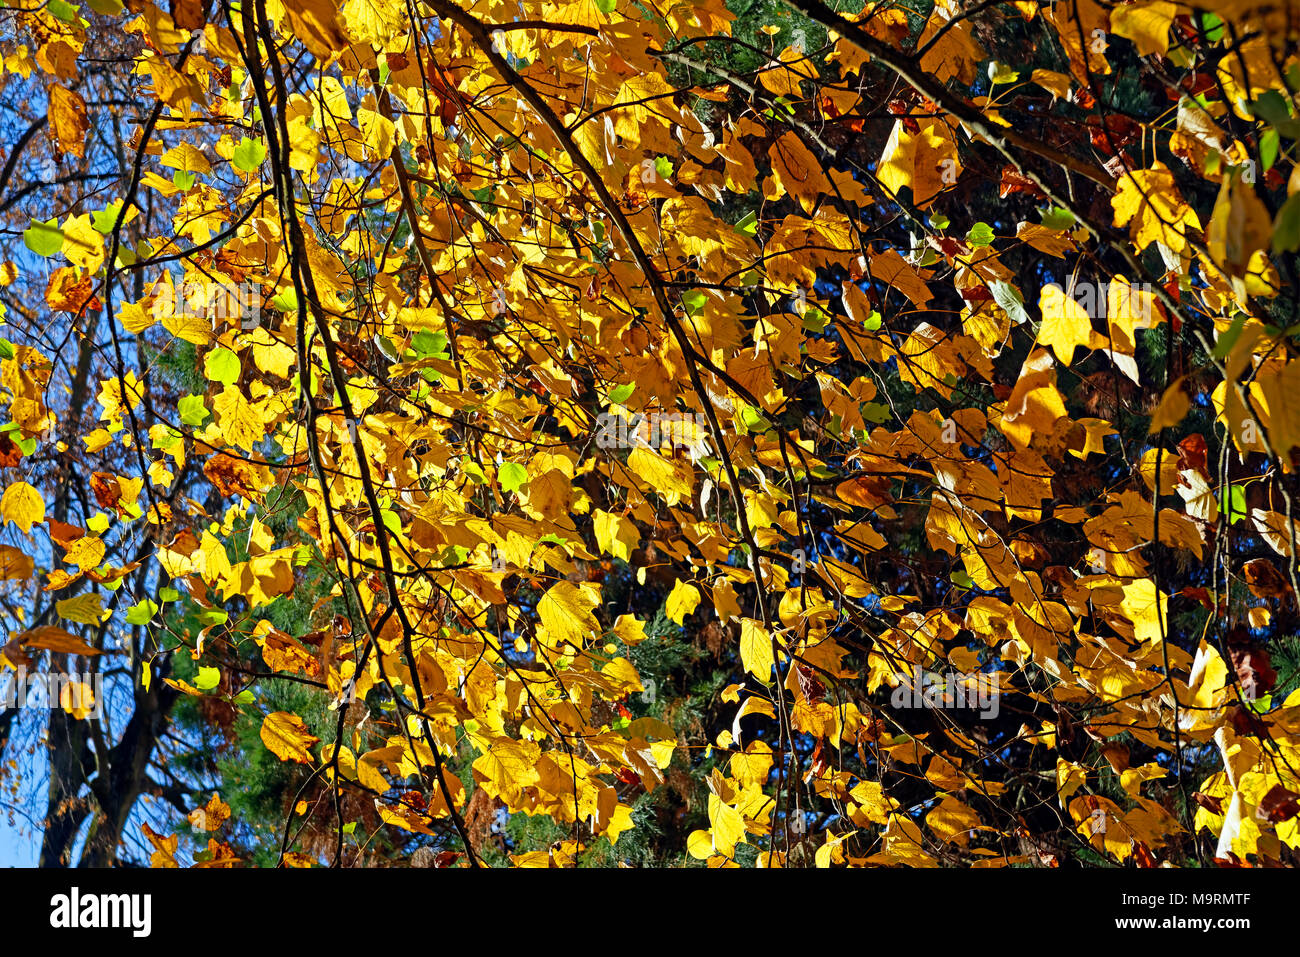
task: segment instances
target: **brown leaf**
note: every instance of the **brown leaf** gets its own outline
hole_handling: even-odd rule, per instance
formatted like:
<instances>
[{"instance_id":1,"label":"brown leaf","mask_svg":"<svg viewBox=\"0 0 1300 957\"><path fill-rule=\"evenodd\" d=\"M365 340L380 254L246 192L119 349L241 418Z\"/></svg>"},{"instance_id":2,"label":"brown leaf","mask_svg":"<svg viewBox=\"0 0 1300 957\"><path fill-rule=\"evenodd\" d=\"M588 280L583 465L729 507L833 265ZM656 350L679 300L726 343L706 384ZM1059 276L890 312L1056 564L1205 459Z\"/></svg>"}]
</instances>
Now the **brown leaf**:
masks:
<instances>
[{"instance_id":1,"label":"brown leaf","mask_svg":"<svg viewBox=\"0 0 1300 957\"><path fill-rule=\"evenodd\" d=\"M1291 791L1279 783L1271 788L1264 796L1256 812L1259 817L1273 823L1288 820L1300 813L1300 794Z\"/></svg>"},{"instance_id":2,"label":"brown leaf","mask_svg":"<svg viewBox=\"0 0 1300 957\"><path fill-rule=\"evenodd\" d=\"M1252 700L1267 693L1275 686L1277 678L1276 671L1272 669L1270 655L1261 642L1246 638L1243 630L1236 628L1229 638L1229 652L1231 661L1243 690Z\"/></svg>"},{"instance_id":3,"label":"brown leaf","mask_svg":"<svg viewBox=\"0 0 1300 957\"><path fill-rule=\"evenodd\" d=\"M74 267L64 267L53 272L48 282L45 297L47 305L54 310L68 312L76 316L82 316L87 309L98 312L103 306L93 292L93 278L89 275L79 275Z\"/></svg>"},{"instance_id":4,"label":"brown leaf","mask_svg":"<svg viewBox=\"0 0 1300 957\"><path fill-rule=\"evenodd\" d=\"M1256 597L1267 598L1286 598L1291 592L1291 587L1282 574L1267 558L1257 558L1246 562L1242 569L1245 580L1250 590Z\"/></svg>"},{"instance_id":5,"label":"brown leaf","mask_svg":"<svg viewBox=\"0 0 1300 957\"><path fill-rule=\"evenodd\" d=\"M79 158L85 158L85 137L89 127L84 98L78 93L56 84L50 88L48 105L50 122L50 136L58 150L70 153Z\"/></svg>"},{"instance_id":6,"label":"brown leaf","mask_svg":"<svg viewBox=\"0 0 1300 957\"><path fill-rule=\"evenodd\" d=\"M207 831L217 831L230 816L231 812L229 805L223 802L218 793L214 793L207 804L190 812L187 820L197 829Z\"/></svg>"},{"instance_id":7,"label":"brown leaf","mask_svg":"<svg viewBox=\"0 0 1300 957\"><path fill-rule=\"evenodd\" d=\"M30 649L47 650L60 653L95 656L103 653L87 644L83 640L56 626L44 625L25 632L18 636L22 645Z\"/></svg>"},{"instance_id":8,"label":"brown leaf","mask_svg":"<svg viewBox=\"0 0 1300 957\"><path fill-rule=\"evenodd\" d=\"M102 507L108 509L115 509L122 493L119 481L111 472L92 472L91 479L91 486L97 502Z\"/></svg>"}]
</instances>

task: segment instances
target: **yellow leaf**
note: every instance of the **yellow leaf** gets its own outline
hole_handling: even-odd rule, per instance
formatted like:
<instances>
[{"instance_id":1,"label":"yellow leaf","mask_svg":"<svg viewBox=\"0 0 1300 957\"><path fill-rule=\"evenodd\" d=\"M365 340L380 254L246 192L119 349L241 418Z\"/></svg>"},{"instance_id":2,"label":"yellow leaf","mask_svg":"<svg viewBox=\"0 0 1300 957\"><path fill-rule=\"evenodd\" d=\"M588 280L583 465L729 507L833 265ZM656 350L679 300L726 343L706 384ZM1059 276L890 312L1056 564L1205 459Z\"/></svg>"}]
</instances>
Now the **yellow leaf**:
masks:
<instances>
[{"instance_id":1,"label":"yellow leaf","mask_svg":"<svg viewBox=\"0 0 1300 957\"><path fill-rule=\"evenodd\" d=\"M219 427L226 439L231 445L251 452L265 434L264 424L260 412L260 408L248 400L236 385L227 385L213 401Z\"/></svg>"},{"instance_id":2,"label":"yellow leaf","mask_svg":"<svg viewBox=\"0 0 1300 957\"><path fill-rule=\"evenodd\" d=\"M70 216L62 228L64 236L62 250L67 259L87 272L94 273L103 265L106 257L102 235L93 228L89 215Z\"/></svg>"},{"instance_id":3,"label":"yellow leaf","mask_svg":"<svg viewBox=\"0 0 1300 957\"><path fill-rule=\"evenodd\" d=\"M599 624L593 613L600 601L598 592L592 587L582 587L566 580L562 580L554 584L538 602L538 614L552 643L557 647L566 643L576 649L581 649L588 638L599 630Z\"/></svg>"},{"instance_id":4,"label":"yellow leaf","mask_svg":"<svg viewBox=\"0 0 1300 957\"><path fill-rule=\"evenodd\" d=\"M320 62L325 63L347 50L347 42L338 21L339 11L332 0L288 0L285 7L292 33Z\"/></svg>"},{"instance_id":5,"label":"yellow leaf","mask_svg":"<svg viewBox=\"0 0 1300 957\"><path fill-rule=\"evenodd\" d=\"M97 536L85 535L69 544L65 552L64 561L77 566L83 570L97 567L104 558L106 551L106 546L103 540Z\"/></svg>"},{"instance_id":6,"label":"yellow leaf","mask_svg":"<svg viewBox=\"0 0 1300 957\"><path fill-rule=\"evenodd\" d=\"M223 801L217 793L213 793L207 804L190 812L188 819L191 825L199 830L208 831L217 831L231 815L230 806Z\"/></svg>"},{"instance_id":7,"label":"yellow leaf","mask_svg":"<svg viewBox=\"0 0 1300 957\"><path fill-rule=\"evenodd\" d=\"M1114 226L1130 225L1131 234L1139 253L1155 242L1162 243L1177 253L1183 252L1187 245L1186 232L1200 229L1201 225L1196 213L1186 202L1175 184L1173 173L1162 163L1156 162L1152 168L1125 173L1119 180L1117 193L1111 200L1114 211Z\"/></svg>"},{"instance_id":8,"label":"yellow leaf","mask_svg":"<svg viewBox=\"0 0 1300 957\"><path fill-rule=\"evenodd\" d=\"M741 621L740 653L744 669L766 684L771 678L771 671L775 662L772 638L760 622L746 618Z\"/></svg>"},{"instance_id":9,"label":"yellow leaf","mask_svg":"<svg viewBox=\"0 0 1300 957\"><path fill-rule=\"evenodd\" d=\"M1120 610L1133 626L1136 640L1141 642L1162 640L1168 622L1167 607L1167 596L1157 593L1155 583L1149 579L1139 579L1123 586L1123 599L1118 606Z\"/></svg>"},{"instance_id":10,"label":"yellow leaf","mask_svg":"<svg viewBox=\"0 0 1300 957\"><path fill-rule=\"evenodd\" d=\"M103 614L102 607L102 597L100 593L86 592L73 597L56 602L56 610L60 617L70 621L85 624L98 624Z\"/></svg>"},{"instance_id":11,"label":"yellow leaf","mask_svg":"<svg viewBox=\"0 0 1300 957\"><path fill-rule=\"evenodd\" d=\"M163 837L155 832L146 823L141 825L142 831L155 849L150 858L150 866L154 868L165 869L179 868L179 864L175 860L179 839L177 835Z\"/></svg>"},{"instance_id":12,"label":"yellow leaf","mask_svg":"<svg viewBox=\"0 0 1300 957\"><path fill-rule=\"evenodd\" d=\"M382 0L347 0L343 7L341 22L344 30L354 42L368 45L372 43L386 44L407 29L406 9L403 5L386 2Z\"/></svg>"},{"instance_id":13,"label":"yellow leaf","mask_svg":"<svg viewBox=\"0 0 1300 957\"><path fill-rule=\"evenodd\" d=\"M1232 176L1225 176L1207 228L1206 245L1212 259L1233 277L1245 277L1250 270L1252 257L1255 253L1268 247L1272 233L1272 219L1253 187Z\"/></svg>"},{"instance_id":14,"label":"yellow leaf","mask_svg":"<svg viewBox=\"0 0 1300 957\"><path fill-rule=\"evenodd\" d=\"M968 844L971 831L982 826L979 817L969 806L949 795L945 795L940 804L926 815L925 819L928 826L940 839L964 846Z\"/></svg>"},{"instance_id":15,"label":"yellow leaf","mask_svg":"<svg viewBox=\"0 0 1300 957\"><path fill-rule=\"evenodd\" d=\"M713 839L708 831L697 829L688 836L687 848L689 855L698 860L706 860L714 854Z\"/></svg>"},{"instance_id":16,"label":"yellow leaf","mask_svg":"<svg viewBox=\"0 0 1300 957\"><path fill-rule=\"evenodd\" d=\"M613 631L623 643L632 646L637 644L647 639L644 623L633 615L624 614L617 617Z\"/></svg>"},{"instance_id":17,"label":"yellow leaf","mask_svg":"<svg viewBox=\"0 0 1300 957\"><path fill-rule=\"evenodd\" d=\"M1061 364L1070 366L1078 346L1088 347L1093 337L1093 332L1089 315L1082 306L1055 284L1049 284L1041 290L1039 307L1043 317L1037 340L1039 344L1051 347Z\"/></svg>"},{"instance_id":18,"label":"yellow leaf","mask_svg":"<svg viewBox=\"0 0 1300 957\"><path fill-rule=\"evenodd\" d=\"M358 118L363 140L376 159L386 159L391 155L394 143L395 129L393 122L379 113L363 108L358 110Z\"/></svg>"},{"instance_id":19,"label":"yellow leaf","mask_svg":"<svg viewBox=\"0 0 1300 957\"><path fill-rule=\"evenodd\" d=\"M635 523L624 517L601 510L596 510L593 523L598 546L602 552L610 554L625 561L630 560L632 550L639 545L640 535Z\"/></svg>"},{"instance_id":20,"label":"yellow leaf","mask_svg":"<svg viewBox=\"0 0 1300 957\"><path fill-rule=\"evenodd\" d=\"M1179 377L1166 389L1160 402L1153 413L1148 432L1154 434L1164 428L1174 426L1181 422L1190 409L1190 400L1182 386L1184 377Z\"/></svg>"},{"instance_id":21,"label":"yellow leaf","mask_svg":"<svg viewBox=\"0 0 1300 957\"><path fill-rule=\"evenodd\" d=\"M30 533L32 526L45 521L45 504L39 492L32 486L25 482L19 481L9 485L0 498L0 514L6 522L14 523L25 533Z\"/></svg>"},{"instance_id":22,"label":"yellow leaf","mask_svg":"<svg viewBox=\"0 0 1300 957\"><path fill-rule=\"evenodd\" d=\"M895 195L905 186L911 188L914 204L924 210L939 192L955 185L962 169L951 129L941 120L921 120L917 134L909 133L902 120L897 120L881 156L878 174L879 181Z\"/></svg>"},{"instance_id":23,"label":"yellow leaf","mask_svg":"<svg viewBox=\"0 0 1300 957\"><path fill-rule=\"evenodd\" d=\"M1159 488L1159 495L1172 494L1179 483L1178 456L1167 451L1160 452L1154 448L1146 451L1139 461L1137 471L1149 490L1155 491L1157 479L1156 470L1156 460L1158 455L1160 461Z\"/></svg>"},{"instance_id":24,"label":"yellow leaf","mask_svg":"<svg viewBox=\"0 0 1300 957\"><path fill-rule=\"evenodd\" d=\"M737 809L724 802L715 794L710 794L708 809L711 827L713 845L717 852L729 857L733 856L736 844L745 838L744 818Z\"/></svg>"},{"instance_id":25,"label":"yellow leaf","mask_svg":"<svg viewBox=\"0 0 1300 957\"><path fill-rule=\"evenodd\" d=\"M260 728L260 737L266 747L282 760L308 764L313 762L309 748L320 740L308 732L305 723L296 714L280 711L269 713L265 718Z\"/></svg>"},{"instance_id":26,"label":"yellow leaf","mask_svg":"<svg viewBox=\"0 0 1300 957\"><path fill-rule=\"evenodd\" d=\"M1134 41L1139 55L1145 56L1156 53L1167 56L1169 45L1169 31L1178 12L1178 7L1173 3L1162 0L1151 2L1126 3L1112 8L1110 16L1111 33Z\"/></svg>"},{"instance_id":27,"label":"yellow leaf","mask_svg":"<svg viewBox=\"0 0 1300 957\"><path fill-rule=\"evenodd\" d=\"M1007 401L998 428L1018 447L1027 448L1036 437L1050 436L1060 421L1066 417L1063 397L1056 386L1056 378L1050 355L1045 350L1035 349L1026 360L1011 395Z\"/></svg>"},{"instance_id":28,"label":"yellow leaf","mask_svg":"<svg viewBox=\"0 0 1300 957\"><path fill-rule=\"evenodd\" d=\"M725 624L741 616L741 610L734 585L731 581L723 579L714 586L714 604L720 620Z\"/></svg>"},{"instance_id":29,"label":"yellow leaf","mask_svg":"<svg viewBox=\"0 0 1300 957\"><path fill-rule=\"evenodd\" d=\"M364 752L356 762L356 768L359 780L362 785L380 793L387 791L390 785L379 769L379 765L392 765L403 757L403 749L401 745L392 745Z\"/></svg>"},{"instance_id":30,"label":"yellow leaf","mask_svg":"<svg viewBox=\"0 0 1300 957\"><path fill-rule=\"evenodd\" d=\"M764 184L764 194L767 199L774 200L787 193L798 200L805 211L810 213L820 197L830 191L830 185L822 169L822 164L803 143L798 134L788 131L773 144L768 153L772 174Z\"/></svg>"},{"instance_id":31,"label":"yellow leaf","mask_svg":"<svg viewBox=\"0 0 1300 957\"><path fill-rule=\"evenodd\" d=\"M158 318L165 329L177 338L199 345L208 345L213 337L212 321L188 309L180 310L164 310Z\"/></svg>"},{"instance_id":32,"label":"yellow leaf","mask_svg":"<svg viewBox=\"0 0 1300 957\"><path fill-rule=\"evenodd\" d=\"M690 496L692 489L691 473L688 466L677 464L646 448L636 447L629 455L628 466L632 472L642 479L670 505L675 505L685 496Z\"/></svg>"},{"instance_id":33,"label":"yellow leaf","mask_svg":"<svg viewBox=\"0 0 1300 957\"><path fill-rule=\"evenodd\" d=\"M88 683L72 679L62 683L59 692L59 705L62 710L79 720L83 720L96 711L96 700L93 688Z\"/></svg>"},{"instance_id":34,"label":"yellow leaf","mask_svg":"<svg viewBox=\"0 0 1300 957\"><path fill-rule=\"evenodd\" d=\"M683 622L685 617L693 612L701 600L701 595L697 588L692 584L678 580L666 601L666 616L680 626Z\"/></svg>"},{"instance_id":35,"label":"yellow leaf","mask_svg":"<svg viewBox=\"0 0 1300 957\"><path fill-rule=\"evenodd\" d=\"M207 174L211 172L211 165L204 153L191 143L183 141L176 146L166 152L160 159L160 165L184 172L192 172L202 174Z\"/></svg>"},{"instance_id":36,"label":"yellow leaf","mask_svg":"<svg viewBox=\"0 0 1300 957\"><path fill-rule=\"evenodd\" d=\"M1071 84L1071 80L1068 75L1044 69L1035 69L1030 76L1032 81L1053 93L1057 98L1068 98Z\"/></svg>"}]
</instances>

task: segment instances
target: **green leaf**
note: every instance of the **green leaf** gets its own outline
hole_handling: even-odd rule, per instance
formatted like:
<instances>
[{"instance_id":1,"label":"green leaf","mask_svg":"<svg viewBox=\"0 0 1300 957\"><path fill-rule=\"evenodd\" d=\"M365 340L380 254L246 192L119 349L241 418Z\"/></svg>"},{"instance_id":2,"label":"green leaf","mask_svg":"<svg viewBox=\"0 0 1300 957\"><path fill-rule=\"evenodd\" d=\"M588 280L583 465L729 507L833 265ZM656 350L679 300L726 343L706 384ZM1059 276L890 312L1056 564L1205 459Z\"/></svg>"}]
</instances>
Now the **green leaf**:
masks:
<instances>
[{"instance_id":1,"label":"green leaf","mask_svg":"<svg viewBox=\"0 0 1300 957\"><path fill-rule=\"evenodd\" d=\"M758 220L756 212L752 211L744 216L734 227L735 231L743 235L751 237L756 236Z\"/></svg>"},{"instance_id":2,"label":"green leaf","mask_svg":"<svg viewBox=\"0 0 1300 957\"><path fill-rule=\"evenodd\" d=\"M765 432L771 429L771 424L757 409L742 403L739 410L741 422L748 432Z\"/></svg>"},{"instance_id":3,"label":"green leaf","mask_svg":"<svg viewBox=\"0 0 1300 957\"><path fill-rule=\"evenodd\" d=\"M55 255L61 250L64 239L63 232L58 226L58 220L56 216L47 222L43 222L33 219L31 227L23 232L23 240L27 248L37 255L47 258Z\"/></svg>"},{"instance_id":4,"label":"green leaf","mask_svg":"<svg viewBox=\"0 0 1300 957\"><path fill-rule=\"evenodd\" d=\"M1273 251L1277 253L1286 252L1293 252L1300 248L1300 191L1290 197L1282 206L1275 221L1272 242Z\"/></svg>"},{"instance_id":5,"label":"green leaf","mask_svg":"<svg viewBox=\"0 0 1300 957\"><path fill-rule=\"evenodd\" d=\"M877 424L882 424L888 419L890 414L888 406L882 403L869 402L862 405L861 410L864 419Z\"/></svg>"},{"instance_id":6,"label":"green leaf","mask_svg":"<svg viewBox=\"0 0 1300 957\"><path fill-rule=\"evenodd\" d=\"M207 378L213 381L228 385L235 383L239 379L241 372L241 364L239 358L231 351L223 347L217 347L208 353L204 361L204 372Z\"/></svg>"},{"instance_id":7,"label":"green leaf","mask_svg":"<svg viewBox=\"0 0 1300 957\"><path fill-rule=\"evenodd\" d=\"M181 596L180 591L170 586L165 586L159 590L158 599L165 603L178 601Z\"/></svg>"},{"instance_id":8,"label":"green leaf","mask_svg":"<svg viewBox=\"0 0 1300 957\"><path fill-rule=\"evenodd\" d=\"M1020 291L1009 283L1003 280L995 280L988 285L997 304L1017 323L1025 323L1029 321L1029 317L1025 309L1022 295Z\"/></svg>"},{"instance_id":9,"label":"green leaf","mask_svg":"<svg viewBox=\"0 0 1300 957\"><path fill-rule=\"evenodd\" d=\"M47 11L53 16L60 20L69 23L76 23L79 7L68 3L64 0L50 0L46 5Z\"/></svg>"},{"instance_id":10,"label":"green leaf","mask_svg":"<svg viewBox=\"0 0 1300 957\"><path fill-rule=\"evenodd\" d=\"M188 191L194 186L196 179L196 174L192 172L188 172L180 170L176 170L173 175L172 181L175 186L182 191Z\"/></svg>"},{"instance_id":11,"label":"green leaf","mask_svg":"<svg viewBox=\"0 0 1300 957\"><path fill-rule=\"evenodd\" d=\"M208 626L224 624L228 619L228 614L224 611L217 609L205 609L199 613L198 618L203 624Z\"/></svg>"},{"instance_id":12,"label":"green leaf","mask_svg":"<svg viewBox=\"0 0 1300 957\"><path fill-rule=\"evenodd\" d=\"M411 349L420 357L446 357L446 350L448 342L446 334L440 331L423 330L412 336Z\"/></svg>"},{"instance_id":13,"label":"green leaf","mask_svg":"<svg viewBox=\"0 0 1300 957\"><path fill-rule=\"evenodd\" d=\"M1042 225L1048 229L1059 230L1067 230L1073 227L1076 221L1074 215L1069 211L1056 207L1052 207L1042 215Z\"/></svg>"},{"instance_id":14,"label":"green leaf","mask_svg":"<svg viewBox=\"0 0 1300 957\"><path fill-rule=\"evenodd\" d=\"M248 690L244 690L234 697L233 700L236 704L252 704L255 700L254 694Z\"/></svg>"},{"instance_id":15,"label":"green leaf","mask_svg":"<svg viewBox=\"0 0 1300 957\"><path fill-rule=\"evenodd\" d=\"M635 383L626 383L619 385L611 390L609 396L611 403L624 404L635 390Z\"/></svg>"},{"instance_id":16,"label":"green leaf","mask_svg":"<svg viewBox=\"0 0 1300 957\"><path fill-rule=\"evenodd\" d=\"M1226 331L1220 334L1212 352L1213 357L1220 360L1224 359L1229 355L1243 331L1246 319L1245 314L1239 314Z\"/></svg>"},{"instance_id":17,"label":"green leaf","mask_svg":"<svg viewBox=\"0 0 1300 957\"><path fill-rule=\"evenodd\" d=\"M1280 133L1292 139L1300 137L1300 122L1293 118L1287 100L1278 91L1268 90L1250 105L1254 114L1267 122Z\"/></svg>"},{"instance_id":18,"label":"green leaf","mask_svg":"<svg viewBox=\"0 0 1300 957\"><path fill-rule=\"evenodd\" d=\"M87 5L95 12L105 16L117 16L124 10L124 6L121 0L87 0Z\"/></svg>"},{"instance_id":19,"label":"green leaf","mask_svg":"<svg viewBox=\"0 0 1300 957\"><path fill-rule=\"evenodd\" d=\"M219 684L221 675L219 667L200 666L193 686L202 691L208 691L214 689Z\"/></svg>"},{"instance_id":20,"label":"green leaf","mask_svg":"<svg viewBox=\"0 0 1300 957\"><path fill-rule=\"evenodd\" d=\"M143 626L148 624L157 613L159 606L151 600L145 599L130 607L125 615L127 624Z\"/></svg>"},{"instance_id":21,"label":"green leaf","mask_svg":"<svg viewBox=\"0 0 1300 957\"><path fill-rule=\"evenodd\" d=\"M809 305L802 317L802 326L805 331L815 334L822 332L829 321L830 317L816 306Z\"/></svg>"},{"instance_id":22,"label":"green leaf","mask_svg":"<svg viewBox=\"0 0 1300 957\"><path fill-rule=\"evenodd\" d=\"M92 227L103 235L110 235L121 212L123 202L119 200L110 204L105 208L92 214Z\"/></svg>"},{"instance_id":23,"label":"green leaf","mask_svg":"<svg viewBox=\"0 0 1300 957\"><path fill-rule=\"evenodd\" d=\"M694 315L698 313L702 310L706 300L705 292L698 290L691 290L682 294L681 300L689 315Z\"/></svg>"},{"instance_id":24,"label":"green leaf","mask_svg":"<svg viewBox=\"0 0 1300 957\"><path fill-rule=\"evenodd\" d=\"M1271 128L1264 131L1260 137L1260 157L1263 171L1267 172L1275 163L1280 148L1280 138L1277 130Z\"/></svg>"},{"instance_id":25,"label":"green leaf","mask_svg":"<svg viewBox=\"0 0 1300 957\"><path fill-rule=\"evenodd\" d=\"M296 313L298 310L298 302L296 290L291 287L276 296L271 301L271 305L278 311L289 313Z\"/></svg>"},{"instance_id":26,"label":"green leaf","mask_svg":"<svg viewBox=\"0 0 1300 957\"><path fill-rule=\"evenodd\" d=\"M203 396L197 395L186 395L178 401L178 411L183 424L193 427L201 427L209 415Z\"/></svg>"},{"instance_id":27,"label":"green leaf","mask_svg":"<svg viewBox=\"0 0 1300 957\"><path fill-rule=\"evenodd\" d=\"M1234 524L1238 521L1245 518L1247 514L1246 498L1244 485L1234 483L1229 486L1226 496L1221 489L1218 497L1220 509L1226 516L1230 524Z\"/></svg>"},{"instance_id":28,"label":"green leaf","mask_svg":"<svg viewBox=\"0 0 1300 957\"><path fill-rule=\"evenodd\" d=\"M498 470L498 481L508 491L517 493L528 480L528 474L525 467L515 462L505 462Z\"/></svg>"},{"instance_id":29,"label":"green leaf","mask_svg":"<svg viewBox=\"0 0 1300 957\"><path fill-rule=\"evenodd\" d=\"M969 589L974 588L974 583L968 573L960 569L952 572L949 579L956 585L962 588Z\"/></svg>"},{"instance_id":30,"label":"green leaf","mask_svg":"<svg viewBox=\"0 0 1300 957\"><path fill-rule=\"evenodd\" d=\"M234 150L232 161L237 170L247 173L254 173L259 169L265 159L267 151L265 145L260 139L256 140L244 136Z\"/></svg>"},{"instance_id":31,"label":"green leaf","mask_svg":"<svg viewBox=\"0 0 1300 957\"><path fill-rule=\"evenodd\" d=\"M1242 701L1244 705L1257 713L1262 714L1269 712L1272 708L1272 694L1265 694L1255 699Z\"/></svg>"},{"instance_id":32,"label":"green leaf","mask_svg":"<svg viewBox=\"0 0 1300 957\"><path fill-rule=\"evenodd\" d=\"M1017 81L1019 77L1019 73L1007 65L996 61L989 63L988 72L992 85L996 85L1013 83Z\"/></svg>"},{"instance_id":33,"label":"green leaf","mask_svg":"<svg viewBox=\"0 0 1300 957\"><path fill-rule=\"evenodd\" d=\"M949 218L939 212L935 212L930 214L929 220L932 227L941 230L946 229L950 224Z\"/></svg>"},{"instance_id":34,"label":"green leaf","mask_svg":"<svg viewBox=\"0 0 1300 957\"><path fill-rule=\"evenodd\" d=\"M12 343L4 339L0 339L0 359L13 359L16 354L15 349Z\"/></svg>"},{"instance_id":35,"label":"green leaf","mask_svg":"<svg viewBox=\"0 0 1300 957\"><path fill-rule=\"evenodd\" d=\"M665 180L669 180L673 171L673 164L666 156L660 156L655 159L655 166L656 172L660 179Z\"/></svg>"},{"instance_id":36,"label":"green leaf","mask_svg":"<svg viewBox=\"0 0 1300 957\"><path fill-rule=\"evenodd\" d=\"M26 456L30 456L35 452L37 445L37 438L33 436L26 438L20 438L13 440L16 447Z\"/></svg>"},{"instance_id":37,"label":"green leaf","mask_svg":"<svg viewBox=\"0 0 1300 957\"><path fill-rule=\"evenodd\" d=\"M966 239L967 244L974 248L989 246L993 243L995 236L991 227L982 222L977 222L968 233Z\"/></svg>"}]
</instances>

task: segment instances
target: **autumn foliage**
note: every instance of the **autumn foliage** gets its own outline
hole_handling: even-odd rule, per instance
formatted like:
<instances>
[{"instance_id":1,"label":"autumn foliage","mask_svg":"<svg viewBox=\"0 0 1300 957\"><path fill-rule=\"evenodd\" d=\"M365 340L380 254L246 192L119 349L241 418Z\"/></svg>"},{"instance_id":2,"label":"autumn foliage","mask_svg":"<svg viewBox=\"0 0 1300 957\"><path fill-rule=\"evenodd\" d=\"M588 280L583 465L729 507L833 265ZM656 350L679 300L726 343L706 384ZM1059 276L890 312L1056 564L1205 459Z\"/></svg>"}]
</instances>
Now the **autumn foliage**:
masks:
<instances>
[{"instance_id":1,"label":"autumn foliage","mask_svg":"<svg viewBox=\"0 0 1300 957\"><path fill-rule=\"evenodd\" d=\"M574 866L583 862L784 866L1292 865L1300 848L1300 624L1296 579L1300 364L1299 6L1255 0L841 3L795 0L746 22L720 0L663 5L612 0L171 0L1 9L5 130L0 366L3 663L8 671L106 676L102 717L69 699L42 715L44 862L65 862L84 827L89 864L133 853L155 865L366 864ZM286 766L270 835L230 812L238 779L212 780L201 756L217 747ZM500 831L504 820L553 824L540 842ZM20 747L21 710L0 717L3 747Z\"/></svg>"}]
</instances>

